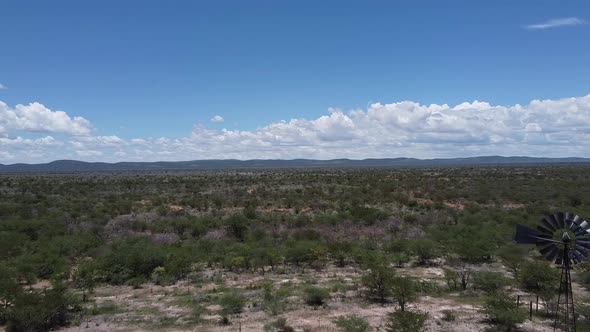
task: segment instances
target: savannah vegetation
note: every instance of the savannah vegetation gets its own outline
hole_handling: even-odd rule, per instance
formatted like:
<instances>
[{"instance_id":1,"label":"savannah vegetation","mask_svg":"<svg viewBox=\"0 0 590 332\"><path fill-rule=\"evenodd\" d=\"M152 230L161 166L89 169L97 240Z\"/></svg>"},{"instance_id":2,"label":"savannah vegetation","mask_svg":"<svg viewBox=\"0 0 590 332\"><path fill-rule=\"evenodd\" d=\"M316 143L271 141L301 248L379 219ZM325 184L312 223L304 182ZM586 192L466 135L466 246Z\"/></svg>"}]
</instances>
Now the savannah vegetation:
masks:
<instances>
[{"instance_id":1,"label":"savannah vegetation","mask_svg":"<svg viewBox=\"0 0 590 332\"><path fill-rule=\"evenodd\" d=\"M551 310L559 284L559 272L539 257L535 248L511 244L517 222L534 226L545 213L567 211L590 217L590 166L515 167L380 169L265 169L257 170L12 174L0 175L0 325L7 331L37 331L108 323L125 331L135 326L159 329L230 328L233 332L238 324L248 331L321 331L320 326L347 332L378 331L453 331L460 319L469 328L508 331L516 328L537 330L551 325ZM590 285L590 265L583 264L574 271L579 307L579 328L588 327L584 288ZM522 326L529 316L525 306L516 306L516 293L527 299L539 298L540 308L535 314L534 325ZM298 317L320 317L302 321Z\"/></svg>"}]
</instances>

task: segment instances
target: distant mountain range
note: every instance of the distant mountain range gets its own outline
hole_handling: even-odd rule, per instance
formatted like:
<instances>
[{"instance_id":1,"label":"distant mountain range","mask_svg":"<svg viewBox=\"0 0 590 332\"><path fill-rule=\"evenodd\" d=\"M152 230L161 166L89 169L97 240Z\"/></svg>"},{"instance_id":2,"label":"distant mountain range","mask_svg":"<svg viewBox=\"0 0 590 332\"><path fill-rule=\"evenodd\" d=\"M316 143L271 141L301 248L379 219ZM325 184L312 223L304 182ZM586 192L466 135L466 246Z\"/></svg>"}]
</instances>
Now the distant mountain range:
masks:
<instances>
[{"instance_id":1,"label":"distant mountain range","mask_svg":"<svg viewBox=\"0 0 590 332\"><path fill-rule=\"evenodd\" d=\"M546 158L524 157L483 156L479 157L438 159L392 158L355 160L349 159L316 160L310 159L276 160L272 159L264 160L237 160L233 159L217 160L204 160L169 162L119 162L115 163L95 162L87 162L71 160L61 160L40 164L26 164L22 163L6 165L0 163L0 172L62 172L93 171L131 171L160 170L208 170L231 169L290 168L333 168L376 167L451 167L474 166L520 165L571 164L590 164L590 158Z\"/></svg>"}]
</instances>

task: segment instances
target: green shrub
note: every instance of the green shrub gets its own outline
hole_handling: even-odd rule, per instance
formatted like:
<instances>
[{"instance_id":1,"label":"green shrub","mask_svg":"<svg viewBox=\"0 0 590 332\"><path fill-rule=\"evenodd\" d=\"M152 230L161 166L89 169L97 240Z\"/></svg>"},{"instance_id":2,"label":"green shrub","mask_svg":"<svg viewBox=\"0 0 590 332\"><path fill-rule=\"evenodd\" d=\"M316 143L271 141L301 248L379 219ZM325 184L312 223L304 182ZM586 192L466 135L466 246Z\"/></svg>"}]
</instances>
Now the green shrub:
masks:
<instances>
[{"instance_id":1,"label":"green shrub","mask_svg":"<svg viewBox=\"0 0 590 332\"><path fill-rule=\"evenodd\" d=\"M246 301L244 297L236 291L229 291L224 294L219 300L219 304L222 308L222 316L227 317L230 315L237 314L241 313Z\"/></svg>"},{"instance_id":2,"label":"green shrub","mask_svg":"<svg viewBox=\"0 0 590 332\"><path fill-rule=\"evenodd\" d=\"M107 282L113 284L124 284L129 280L133 278L142 277L147 279L151 278L154 270L158 267L164 266L166 262L166 256L162 247L157 247L147 239L143 238L136 238L113 243L111 251L108 254L97 259L97 270L101 271L101 281Z\"/></svg>"},{"instance_id":3,"label":"green shrub","mask_svg":"<svg viewBox=\"0 0 590 332\"><path fill-rule=\"evenodd\" d=\"M559 288L559 284L560 276L558 270L553 267L546 261L531 261L524 264L519 274L521 286L527 291L531 292L539 296L543 301L547 302L555 296Z\"/></svg>"},{"instance_id":4,"label":"green shrub","mask_svg":"<svg viewBox=\"0 0 590 332\"><path fill-rule=\"evenodd\" d=\"M237 241L242 242L245 240L249 230L248 226L250 222L248 218L241 214L234 214L229 217L226 221L227 229L228 234L237 240Z\"/></svg>"},{"instance_id":5,"label":"green shrub","mask_svg":"<svg viewBox=\"0 0 590 332\"><path fill-rule=\"evenodd\" d=\"M590 331L590 305L586 303L588 303L588 299L581 299L578 301L576 301L576 310L577 320L576 322L578 331Z\"/></svg>"},{"instance_id":6,"label":"green shrub","mask_svg":"<svg viewBox=\"0 0 590 332\"><path fill-rule=\"evenodd\" d=\"M420 332L424 331L424 326L426 321L428 317L427 313L407 311L396 311L388 315L386 322L385 330L388 332Z\"/></svg>"},{"instance_id":7,"label":"green shrub","mask_svg":"<svg viewBox=\"0 0 590 332\"><path fill-rule=\"evenodd\" d=\"M430 259L435 258L437 254L437 250L436 243L429 239L416 239L412 244L412 248L414 252L418 257L420 265L426 265Z\"/></svg>"},{"instance_id":8,"label":"green shrub","mask_svg":"<svg viewBox=\"0 0 590 332\"><path fill-rule=\"evenodd\" d=\"M70 321L74 312L80 310L77 302L75 298L67 294L65 287L58 285L54 285L52 289L40 292L23 292L15 299L13 304L6 313L6 332L47 331L62 326L66 326Z\"/></svg>"},{"instance_id":9,"label":"green shrub","mask_svg":"<svg viewBox=\"0 0 590 332\"><path fill-rule=\"evenodd\" d=\"M22 293L22 289L18 282L16 272L13 270L3 265L0 265L0 325L3 325L6 321L7 317L6 317L8 309L14 302L18 296Z\"/></svg>"},{"instance_id":10,"label":"green shrub","mask_svg":"<svg viewBox=\"0 0 590 332\"><path fill-rule=\"evenodd\" d=\"M459 288L460 282L460 277L458 272L452 269L446 268L444 268L444 278L449 290L455 290Z\"/></svg>"},{"instance_id":11,"label":"green shrub","mask_svg":"<svg viewBox=\"0 0 590 332\"><path fill-rule=\"evenodd\" d=\"M489 296L485 300L483 312L490 317L491 321L506 331L510 331L514 328L516 324L523 322L526 318L526 312L520 309L512 298L508 294L500 293L496 293Z\"/></svg>"},{"instance_id":12,"label":"green shrub","mask_svg":"<svg viewBox=\"0 0 590 332\"><path fill-rule=\"evenodd\" d=\"M285 310L285 302L283 294L280 290L275 290L271 282L268 282L263 285L263 306L265 311L273 315L277 315Z\"/></svg>"},{"instance_id":13,"label":"green shrub","mask_svg":"<svg viewBox=\"0 0 590 332\"><path fill-rule=\"evenodd\" d=\"M307 286L304 290L304 299L306 304L315 307L323 305L329 297L329 291L323 288L312 286Z\"/></svg>"},{"instance_id":14,"label":"green shrub","mask_svg":"<svg viewBox=\"0 0 590 332\"><path fill-rule=\"evenodd\" d=\"M144 277L137 277L127 280L126 285L130 286L134 289L141 289L143 284L147 281L146 280Z\"/></svg>"},{"instance_id":15,"label":"green shrub","mask_svg":"<svg viewBox=\"0 0 590 332\"><path fill-rule=\"evenodd\" d=\"M396 277L395 272L388 267L384 262L378 262L374 263L370 263L369 270L362 276L362 283L367 289L367 294L370 299L374 299L382 303L386 302L387 298L392 295L392 286Z\"/></svg>"},{"instance_id":16,"label":"green shrub","mask_svg":"<svg viewBox=\"0 0 590 332\"><path fill-rule=\"evenodd\" d=\"M417 298L416 289L416 282L412 278L400 276L401 277L395 277L391 286L391 291L393 296L397 302L402 312L405 311L407 304L413 301Z\"/></svg>"},{"instance_id":17,"label":"green shrub","mask_svg":"<svg viewBox=\"0 0 590 332\"><path fill-rule=\"evenodd\" d=\"M340 317L334 320L334 324L343 332L366 332L373 331L367 320L361 317L351 315L343 317Z\"/></svg>"},{"instance_id":18,"label":"green shrub","mask_svg":"<svg viewBox=\"0 0 590 332\"><path fill-rule=\"evenodd\" d=\"M275 321L270 323L265 324L264 327L264 332L295 332L295 329L287 324L287 322L285 318L279 318Z\"/></svg>"},{"instance_id":19,"label":"green shrub","mask_svg":"<svg viewBox=\"0 0 590 332\"><path fill-rule=\"evenodd\" d=\"M508 285L509 281L502 273L496 272L492 272L482 271L474 274L474 287L487 293L493 293L500 290L505 286Z\"/></svg>"},{"instance_id":20,"label":"green shrub","mask_svg":"<svg viewBox=\"0 0 590 332\"><path fill-rule=\"evenodd\" d=\"M456 316L454 311L446 309L448 310L442 310L443 315L442 320L444 321L451 322L456 320Z\"/></svg>"}]
</instances>

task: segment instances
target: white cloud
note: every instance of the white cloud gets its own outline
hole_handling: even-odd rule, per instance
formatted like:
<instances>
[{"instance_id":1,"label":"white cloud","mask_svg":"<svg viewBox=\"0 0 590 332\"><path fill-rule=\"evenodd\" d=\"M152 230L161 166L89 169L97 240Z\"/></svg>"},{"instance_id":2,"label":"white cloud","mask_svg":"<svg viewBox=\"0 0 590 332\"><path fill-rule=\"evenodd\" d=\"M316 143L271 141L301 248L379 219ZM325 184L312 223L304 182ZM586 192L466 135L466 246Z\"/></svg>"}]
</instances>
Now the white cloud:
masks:
<instances>
[{"instance_id":1,"label":"white cloud","mask_svg":"<svg viewBox=\"0 0 590 332\"><path fill-rule=\"evenodd\" d=\"M115 135L111 135L109 136L87 136L77 137L78 141L86 145L90 145L96 147L116 147L127 144L124 140Z\"/></svg>"},{"instance_id":2,"label":"white cloud","mask_svg":"<svg viewBox=\"0 0 590 332\"><path fill-rule=\"evenodd\" d=\"M131 143L133 144L142 145L146 144L148 142L144 139L138 138L133 138L135 139L131 139Z\"/></svg>"},{"instance_id":3,"label":"white cloud","mask_svg":"<svg viewBox=\"0 0 590 332\"><path fill-rule=\"evenodd\" d=\"M8 161L11 161L14 157L13 155L9 153L4 151L0 151L0 163Z\"/></svg>"},{"instance_id":4,"label":"white cloud","mask_svg":"<svg viewBox=\"0 0 590 332\"><path fill-rule=\"evenodd\" d=\"M35 102L27 105L17 104L14 108L10 108L6 103L0 101L0 134L15 131L40 132L46 132L59 133L71 135L89 135L92 130L92 126L89 121L81 117L71 117L66 113L62 111L53 111L47 108L42 104Z\"/></svg>"},{"instance_id":5,"label":"white cloud","mask_svg":"<svg viewBox=\"0 0 590 332\"><path fill-rule=\"evenodd\" d=\"M24 146L31 147L42 147L55 146L59 146L63 145L63 142L57 140L51 136L48 136L36 139L30 139L17 136L16 138L12 139L4 137L0 137L0 146L15 146L20 147Z\"/></svg>"},{"instance_id":6,"label":"white cloud","mask_svg":"<svg viewBox=\"0 0 590 332\"><path fill-rule=\"evenodd\" d=\"M6 156L0 156L0 163L7 160L14 161L36 162L70 158L88 160L121 161L191 160L195 159L314 158L322 159L339 158L352 158L415 157L419 158L462 157L481 155L521 155L559 157L570 156L590 157L590 112L590 95L552 100L534 100L525 105L496 105L481 101L465 102L452 106L445 104L424 105L413 101L403 101L389 104L373 103L366 108L346 112L338 109L330 109L327 114L314 119L297 118L268 124L253 130L212 129L202 125L195 125L190 133L182 137L167 137L123 139L117 136L77 136L66 139L66 145L50 136L35 138L0 136L0 150L5 152Z\"/></svg>"},{"instance_id":7,"label":"white cloud","mask_svg":"<svg viewBox=\"0 0 590 332\"><path fill-rule=\"evenodd\" d=\"M212 122L214 122L219 123L224 122L224 118L223 117L219 115L216 115L209 120Z\"/></svg>"},{"instance_id":8,"label":"white cloud","mask_svg":"<svg viewBox=\"0 0 590 332\"><path fill-rule=\"evenodd\" d=\"M0 90L7 89L7 87L1 83L0 84Z\"/></svg>"},{"instance_id":9,"label":"white cloud","mask_svg":"<svg viewBox=\"0 0 590 332\"><path fill-rule=\"evenodd\" d=\"M573 26L587 24L584 20L574 17L568 17L570 18L565 18L551 19L541 23L528 25L525 26L526 29L539 30L559 27L566 26Z\"/></svg>"},{"instance_id":10,"label":"white cloud","mask_svg":"<svg viewBox=\"0 0 590 332\"><path fill-rule=\"evenodd\" d=\"M76 152L79 156L86 157L95 157L102 156L103 154L103 152L96 150L76 150Z\"/></svg>"}]
</instances>

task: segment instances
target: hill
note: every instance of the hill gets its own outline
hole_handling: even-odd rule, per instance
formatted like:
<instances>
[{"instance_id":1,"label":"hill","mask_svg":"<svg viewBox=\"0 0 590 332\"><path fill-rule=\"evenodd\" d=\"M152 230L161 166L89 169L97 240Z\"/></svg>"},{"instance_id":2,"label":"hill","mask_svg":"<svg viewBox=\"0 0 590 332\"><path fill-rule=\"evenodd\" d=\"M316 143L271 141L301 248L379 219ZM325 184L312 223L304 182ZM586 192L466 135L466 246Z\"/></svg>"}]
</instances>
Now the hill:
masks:
<instances>
[{"instance_id":1,"label":"hill","mask_svg":"<svg viewBox=\"0 0 590 332\"><path fill-rule=\"evenodd\" d=\"M178 170L208 170L231 169L274 168L330 168L334 167L341 168L368 167L451 167L474 166L523 165L529 165L585 163L590 163L590 158L544 158L526 157L480 156L481 157L433 159L398 158L368 159L359 160L347 159L318 160L310 159L298 159L288 160L270 159L238 160L232 159L183 161L171 162L119 162L115 163L97 162L87 162L72 160L59 160L47 163L37 164L29 164L21 163L4 165L0 163L0 172L66 172L89 171Z\"/></svg>"}]
</instances>

